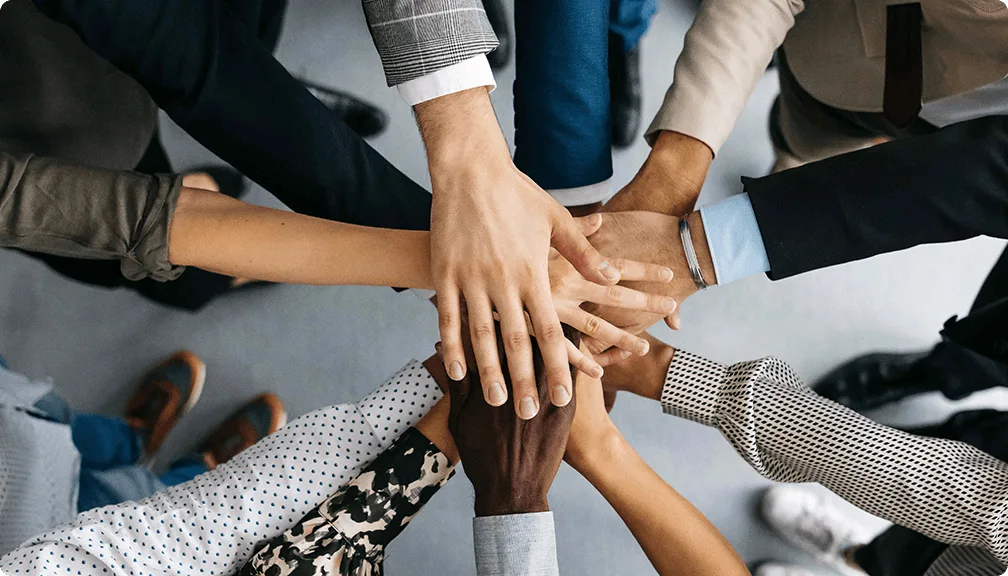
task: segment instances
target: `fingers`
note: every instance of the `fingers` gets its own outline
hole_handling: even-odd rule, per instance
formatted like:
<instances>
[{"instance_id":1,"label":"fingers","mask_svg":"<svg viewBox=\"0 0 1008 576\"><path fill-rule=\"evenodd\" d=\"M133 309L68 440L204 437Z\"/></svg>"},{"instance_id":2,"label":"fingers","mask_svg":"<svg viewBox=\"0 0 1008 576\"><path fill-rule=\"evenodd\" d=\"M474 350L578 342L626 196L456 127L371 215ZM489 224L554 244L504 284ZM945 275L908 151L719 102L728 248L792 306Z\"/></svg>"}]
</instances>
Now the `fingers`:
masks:
<instances>
[{"instance_id":1,"label":"fingers","mask_svg":"<svg viewBox=\"0 0 1008 576\"><path fill-rule=\"evenodd\" d=\"M602 349L614 346L620 349L640 355L645 355L649 349L649 344L647 340L623 330L600 318L581 309L562 310L563 317L562 321L594 339L593 346L598 350L600 343Z\"/></svg>"},{"instance_id":2,"label":"fingers","mask_svg":"<svg viewBox=\"0 0 1008 576\"><path fill-rule=\"evenodd\" d=\"M563 209L559 208L560 215L554 220L551 244L561 255L565 257L584 278L590 281L605 285L617 283L620 279L620 272L592 246L574 221L573 217Z\"/></svg>"},{"instance_id":3,"label":"fingers","mask_svg":"<svg viewBox=\"0 0 1008 576\"><path fill-rule=\"evenodd\" d=\"M669 315L677 309L678 304L674 298L655 294L650 294L620 286L605 286L586 281L581 281L575 285L575 298L581 301L633 310L648 311L665 315Z\"/></svg>"},{"instance_id":4,"label":"fingers","mask_svg":"<svg viewBox=\"0 0 1008 576\"><path fill-rule=\"evenodd\" d=\"M532 351L529 332L526 326L524 312L518 297L510 297L495 302L501 324L501 332L511 378L515 409L520 418L527 420L535 416L539 409L538 396L533 365Z\"/></svg>"},{"instance_id":5,"label":"fingers","mask_svg":"<svg viewBox=\"0 0 1008 576\"><path fill-rule=\"evenodd\" d=\"M564 334L550 295L547 282L543 281L537 284L544 287L539 293L527 296L528 313L534 328L538 345L541 353L550 397L552 404L559 407L566 406L573 397L572 382ZM521 403L521 399L516 389L516 397ZM534 388L531 393L535 395ZM518 416L522 416L521 410Z\"/></svg>"},{"instance_id":6,"label":"fingers","mask_svg":"<svg viewBox=\"0 0 1008 576\"><path fill-rule=\"evenodd\" d=\"M574 220L583 235L590 236L599 230L603 221L603 214L597 213L575 218Z\"/></svg>"},{"instance_id":7,"label":"fingers","mask_svg":"<svg viewBox=\"0 0 1008 576\"><path fill-rule=\"evenodd\" d=\"M439 328L442 345L443 360L447 374L453 380L458 381L465 377L465 358L461 338L461 322L460 295L456 286L452 283L439 288L438 309Z\"/></svg>"},{"instance_id":8,"label":"fingers","mask_svg":"<svg viewBox=\"0 0 1008 576\"><path fill-rule=\"evenodd\" d=\"M495 324L489 299L485 294L467 294L466 298L472 347L473 352L478 369L484 397L487 403L492 406L499 406L505 403L507 399L505 383L501 368L496 336Z\"/></svg>"},{"instance_id":9,"label":"fingers","mask_svg":"<svg viewBox=\"0 0 1008 576\"><path fill-rule=\"evenodd\" d=\"M594 356L595 361L601 366L606 367L628 360L633 355L629 352L615 347L614 347Z\"/></svg>"},{"instance_id":10,"label":"fingers","mask_svg":"<svg viewBox=\"0 0 1008 576\"><path fill-rule=\"evenodd\" d=\"M676 311L669 315L665 318L666 325L670 328L674 330L679 330L681 325L680 318L678 309Z\"/></svg>"},{"instance_id":11,"label":"fingers","mask_svg":"<svg viewBox=\"0 0 1008 576\"><path fill-rule=\"evenodd\" d=\"M601 378L603 375L603 368L593 359L589 356L584 354L574 343L565 338L565 343L567 350L568 358L568 362L581 372L592 378Z\"/></svg>"},{"instance_id":12,"label":"fingers","mask_svg":"<svg viewBox=\"0 0 1008 576\"><path fill-rule=\"evenodd\" d=\"M610 264L617 268L620 272L622 281L640 281L666 283L671 282L674 276L673 270L665 266L624 259L611 259Z\"/></svg>"}]
</instances>

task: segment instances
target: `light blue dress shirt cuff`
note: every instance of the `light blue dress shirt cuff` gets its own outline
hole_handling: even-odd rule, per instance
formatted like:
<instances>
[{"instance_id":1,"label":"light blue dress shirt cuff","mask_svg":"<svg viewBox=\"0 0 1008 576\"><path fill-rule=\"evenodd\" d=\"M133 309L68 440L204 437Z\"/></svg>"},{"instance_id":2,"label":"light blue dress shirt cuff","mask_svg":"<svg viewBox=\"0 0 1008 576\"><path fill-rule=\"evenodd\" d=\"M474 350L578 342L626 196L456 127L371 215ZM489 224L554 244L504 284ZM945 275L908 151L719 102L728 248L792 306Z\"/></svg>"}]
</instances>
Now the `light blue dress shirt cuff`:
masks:
<instances>
[{"instance_id":1,"label":"light blue dress shirt cuff","mask_svg":"<svg viewBox=\"0 0 1008 576\"><path fill-rule=\"evenodd\" d=\"M559 576L553 517L552 512L476 517L473 521L473 530L477 572L478 576Z\"/></svg>"},{"instance_id":2,"label":"light blue dress shirt cuff","mask_svg":"<svg viewBox=\"0 0 1008 576\"><path fill-rule=\"evenodd\" d=\"M723 285L745 277L770 270L770 265L765 246L748 193L742 193L700 209L703 224L718 284Z\"/></svg>"}]
</instances>

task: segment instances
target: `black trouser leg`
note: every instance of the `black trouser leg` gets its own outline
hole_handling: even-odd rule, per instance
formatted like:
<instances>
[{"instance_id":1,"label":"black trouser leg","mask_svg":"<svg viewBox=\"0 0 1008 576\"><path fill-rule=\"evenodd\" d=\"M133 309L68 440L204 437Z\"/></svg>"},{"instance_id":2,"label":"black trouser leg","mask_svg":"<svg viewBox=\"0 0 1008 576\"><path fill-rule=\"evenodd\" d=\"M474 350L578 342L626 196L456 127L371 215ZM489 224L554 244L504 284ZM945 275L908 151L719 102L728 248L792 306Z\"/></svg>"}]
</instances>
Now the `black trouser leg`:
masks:
<instances>
[{"instance_id":1,"label":"black trouser leg","mask_svg":"<svg viewBox=\"0 0 1008 576\"><path fill-rule=\"evenodd\" d=\"M971 314L1001 299L1008 297L1008 248L1007 247L995 264L982 285L975 300L970 312Z\"/></svg>"}]
</instances>

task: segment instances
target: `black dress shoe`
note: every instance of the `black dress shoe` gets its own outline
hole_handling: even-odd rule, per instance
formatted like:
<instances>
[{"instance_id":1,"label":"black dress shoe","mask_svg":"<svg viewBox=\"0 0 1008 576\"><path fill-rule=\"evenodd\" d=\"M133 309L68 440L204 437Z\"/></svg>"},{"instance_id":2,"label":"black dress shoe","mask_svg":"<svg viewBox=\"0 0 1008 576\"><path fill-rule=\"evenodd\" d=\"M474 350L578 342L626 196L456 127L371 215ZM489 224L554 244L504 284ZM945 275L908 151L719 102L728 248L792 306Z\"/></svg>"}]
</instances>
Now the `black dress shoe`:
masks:
<instances>
[{"instance_id":1,"label":"black dress shoe","mask_svg":"<svg viewBox=\"0 0 1008 576\"><path fill-rule=\"evenodd\" d=\"M336 116L347 124L355 133L364 138L374 136L382 132L389 122L386 113L377 107L352 95L327 87L303 80L299 80L309 91L314 96L330 109Z\"/></svg>"},{"instance_id":2,"label":"black dress shoe","mask_svg":"<svg viewBox=\"0 0 1008 576\"><path fill-rule=\"evenodd\" d=\"M854 359L837 368L816 383L813 388L820 395L857 411L869 410L914 395L925 393L930 391L921 372L919 360L927 356L927 351L913 353L872 353Z\"/></svg>"},{"instance_id":3,"label":"black dress shoe","mask_svg":"<svg viewBox=\"0 0 1008 576\"><path fill-rule=\"evenodd\" d=\"M246 181L240 172L227 166L217 165L209 165L207 166L200 166L187 170L186 173L204 173L209 175L216 183L221 193L235 199L240 199L247 190Z\"/></svg>"},{"instance_id":4,"label":"black dress shoe","mask_svg":"<svg viewBox=\"0 0 1008 576\"><path fill-rule=\"evenodd\" d=\"M483 5L489 21L497 37L499 47L486 55L492 70L497 71L505 67L509 62L511 55L511 37L506 8L502 0L484 0Z\"/></svg>"},{"instance_id":5,"label":"black dress shoe","mask_svg":"<svg viewBox=\"0 0 1008 576\"><path fill-rule=\"evenodd\" d=\"M611 130L613 147L626 148L632 145L638 133L641 122L641 98L640 57L639 45L629 52L623 51L622 40L610 33L609 38L608 58L610 89Z\"/></svg>"}]
</instances>

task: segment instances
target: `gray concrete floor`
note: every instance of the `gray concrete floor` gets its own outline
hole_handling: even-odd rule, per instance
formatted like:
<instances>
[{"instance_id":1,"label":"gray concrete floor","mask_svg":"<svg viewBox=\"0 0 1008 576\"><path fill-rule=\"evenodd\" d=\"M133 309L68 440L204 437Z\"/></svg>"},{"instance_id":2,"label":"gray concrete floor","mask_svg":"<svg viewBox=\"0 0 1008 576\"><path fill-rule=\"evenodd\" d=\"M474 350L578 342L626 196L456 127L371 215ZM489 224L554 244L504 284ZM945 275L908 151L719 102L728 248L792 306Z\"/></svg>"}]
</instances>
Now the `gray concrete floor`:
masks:
<instances>
[{"instance_id":1,"label":"gray concrete floor","mask_svg":"<svg viewBox=\"0 0 1008 576\"><path fill-rule=\"evenodd\" d=\"M378 288L285 286L224 298L197 315L165 309L124 291L106 291L76 284L17 254L2 251L0 261L0 350L14 368L35 377L52 376L59 391L79 409L117 414L136 381L153 362L181 347L197 351L209 364L207 388L193 415L172 435L164 462L192 447L221 418L254 394L271 389L282 396L292 415L362 397L409 359L429 356L437 336L435 309L415 296ZM726 363L776 354L810 381L841 361L862 352L879 349L912 350L931 345L946 317L964 313L1003 244L987 238L949 245L929 246L773 283L761 275L693 297L682 306L682 331L674 334L661 325L653 333L671 343ZM612 416L628 439L659 474L704 512L747 560L772 557L812 562L770 534L753 515L758 493L768 483L748 468L716 431L663 415L656 404L622 396ZM391 113L391 128L373 144L411 177L429 183L421 143L409 110L395 91L387 88L358 3L296 0L292 3L278 58L296 74L351 91L378 103ZM565 466L551 492L562 572L582 575L645 574L654 572L619 518L582 478ZM444 489L388 552L389 574L466 574L475 571L471 548L471 488L461 476ZM763 78L731 137L715 161L700 204L741 192L739 176L764 174L772 162L765 117L778 87L773 72ZM643 45L645 119L649 119L660 104L693 12L688 0L665 0ZM917 399L882 410L877 417L892 423L933 421L965 405L1008 406L1004 391L996 389L955 405L938 398ZM166 121L162 135L179 169L207 160L208 154ZM513 128L510 90L514 71L512 67L497 75L499 87L492 96L505 133L510 138ZM615 184L626 184L645 157L648 149L642 140L629 151L615 153ZM262 189L254 189L249 200L276 204Z\"/></svg>"}]
</instances>

